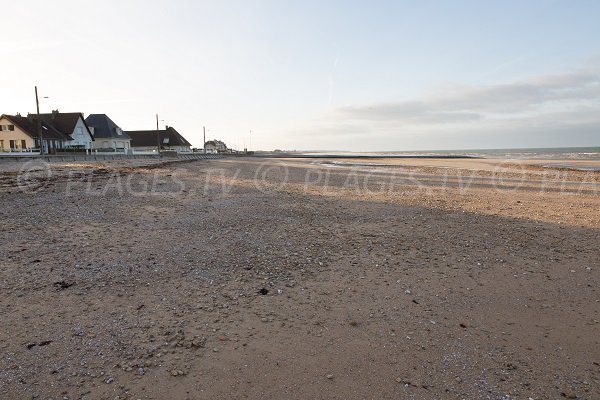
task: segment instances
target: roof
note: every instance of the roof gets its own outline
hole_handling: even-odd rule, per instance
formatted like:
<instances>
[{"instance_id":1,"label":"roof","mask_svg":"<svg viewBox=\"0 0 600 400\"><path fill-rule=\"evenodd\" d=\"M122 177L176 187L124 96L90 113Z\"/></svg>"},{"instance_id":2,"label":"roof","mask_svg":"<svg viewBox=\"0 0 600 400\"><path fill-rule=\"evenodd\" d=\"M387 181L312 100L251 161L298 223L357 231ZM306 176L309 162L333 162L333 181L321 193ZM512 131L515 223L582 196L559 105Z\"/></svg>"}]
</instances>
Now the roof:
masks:
<instances>
[{"instance_id":1,"label":"roof","mask_svg":"<svg viewBox=\"0 0 600 400\"><path fill-rule=\"evenodd\" d=\"M214 149L218 151L219 152L227 151L228 150L227 145L223 142L219 140L213 139L215 140L210 140L206 142L205 141L204 148L207 149Z\"/></svg>"},{"instance_id":2,"label":"roof","mask_svg":"<svg viewBox=\"0 0 600 400\"><path fill-rule=\"evenodd\" d=\"M143 131L128 131L124 132L132 139L131 147L148 147L157 146L157 130L145 130ZM180 134L172 127L168 127L164 130L159 130L159 137L161 146L191 146L191 144Z\"/></svg>"},{"instance_id":3,"label":"roof","mask_svg":"<svg viewBox=\"0 0 600 400\"><path fill-rule=\"evenodd\" d=\"M130 137L124 132L105 114L90 114L85 120L88 126L94 128L93 134L94 138L109 138L130 139ZM117 133L121 131L121 134Z\"/></svg>"},{"instance_id":4,"label":"roof","mask_svg":"<svg viewBox=\"0 0 600 400\"><path fill-rule=\"evenodd\" d=\"M46 113L40 114L40 118L44 121L49 123L53 125L56 129L65 134L70 135L74 133L79 118L81 118L88 131L89 135L93 138L90 131L89 127L85 121L82 113L78 112L67 113L63 113L56 111L51 112L53 113ZM37 114L29 114L29 117L35 118Z\"/></svg>"},{"instance_id":5,"label":"roof","mask_svg":"<svg viewBox=\"0 0 600 400\"><path fill-rule=\"evenodd\" d=\"M226 144L222 141L214 139L215 140L210 140L205 142L205 145L210 146L216 146L214 147L222 146L225 148L227 148Z\"/></svg>"},{"instance_id":6,"label":"roof","mask_svg":"<svg viewBox=\"0 0 600 400\"><path fill-rule=\"evenodd\" d=\"M25 133L34 139L38 139L37 124L37 120L34 115L29 115L27 118L20 115L9 115L3 114L2 117L7 119L20 128ZM70 136L64 134L58 130L52 125L42 120L42 135L44 140L50 139L63 140L73 140Z\"/></svg>"}]
</instances>

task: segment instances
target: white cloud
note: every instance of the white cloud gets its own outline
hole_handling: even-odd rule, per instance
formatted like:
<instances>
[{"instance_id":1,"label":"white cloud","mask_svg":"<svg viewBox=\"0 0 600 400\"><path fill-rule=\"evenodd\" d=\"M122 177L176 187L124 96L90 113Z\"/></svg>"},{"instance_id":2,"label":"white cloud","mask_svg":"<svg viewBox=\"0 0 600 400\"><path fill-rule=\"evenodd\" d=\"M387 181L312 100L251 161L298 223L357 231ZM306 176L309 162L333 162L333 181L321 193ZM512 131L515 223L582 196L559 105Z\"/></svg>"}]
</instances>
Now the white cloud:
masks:
<instances>
[{"instance_id":1,"label":"white cloud","mask_svg":"<svg viewBox=\"0 0 600 400\"><path fill-rule=\"evenodd\" d=\"M546 107L562 107L566 109L576 106L587 106L594 105L598 108L600 97L600 70L582 70L567 74L537 77L526 81L500 85L457 88L416 100L388 103L341 107L334 109L331 116L335 119L362 121L375 121L392 122L404 125L423 124L437 124L475 122L494 117L501 117L506 115L543 113Z\"/></svg>"},{"instance_id":2,"label":"white cloud","mask_svg":"<svg viewBox=\"0 0 600 400\"><path fill-rule=\"evenodd\" d=\"M600 144L600 61L595 66L563 74L533 77L524 81L498 85L487 85L455 88L408 101L344 106L332 109L303 129L288 130L288 136L296 140L299 148L357 149L362 150L471 148L573 146L596 146ZM322 146L302 144L307 139Z\"/></svg>"}]
</instances>

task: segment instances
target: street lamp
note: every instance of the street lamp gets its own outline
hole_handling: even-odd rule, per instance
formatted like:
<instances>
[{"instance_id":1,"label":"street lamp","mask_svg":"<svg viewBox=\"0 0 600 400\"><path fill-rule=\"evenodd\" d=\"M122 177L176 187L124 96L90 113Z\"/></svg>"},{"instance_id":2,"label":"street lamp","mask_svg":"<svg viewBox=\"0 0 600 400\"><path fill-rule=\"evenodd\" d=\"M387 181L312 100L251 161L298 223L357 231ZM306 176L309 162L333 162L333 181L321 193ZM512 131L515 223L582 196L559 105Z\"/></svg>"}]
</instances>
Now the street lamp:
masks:
<instances>
[{"instance_id":1,"label":"street lamp","mask_svg":"<svg viewBox=\"0 0 600 400\"><path fill-rule=\"evenodd\" d=\"M37 86L35 86L36 105L37 115L37 128L39 141L40 149L40 155L43 155L44 151L43 146L43 139L42 126L40 116L39 104L38 91ZM43 99L48 99L49 97L44 95Z\"/></svg>"},{"instance_id":2,"label":"street lamp","mask_svg":"<svg viewBox=\"0 0 600 400\"><path fill-rule=\"evenodd\" d=\"M161 144L160 140L159 129L159 119L158 114L156 114L156 130L157 148L157 153L160 155ZM160 120L162 122L166 121L164 120Z\"/></svg>"},{"instance_id":3,"label":"street lamp","mask_svg":"<svg viewBox=\"0 0 600 400\"><path fill-rule=\"evenodd\" d=\"M156 116L156 131L157 149L157 153L160 157L160 144L159 125L159 118L157 113Z\"/></svg>"}]
</instances>

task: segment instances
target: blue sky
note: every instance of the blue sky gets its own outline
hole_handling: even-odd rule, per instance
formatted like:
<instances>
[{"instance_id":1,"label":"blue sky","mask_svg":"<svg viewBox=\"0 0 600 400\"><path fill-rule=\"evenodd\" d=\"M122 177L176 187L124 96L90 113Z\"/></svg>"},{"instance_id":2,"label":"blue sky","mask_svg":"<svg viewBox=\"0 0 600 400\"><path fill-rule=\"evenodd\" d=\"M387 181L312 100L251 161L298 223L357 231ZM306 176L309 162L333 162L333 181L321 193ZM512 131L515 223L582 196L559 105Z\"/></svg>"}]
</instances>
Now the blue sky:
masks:
<instances>
[{"instance_id":1,"label":"blue sky","mask_svg":"<svg viewBox=\"0 0 600 400\"><path fill-rule=\"evenodd\" d=\"M600 1L327 1L116 1L88 2L56 0L52 2L2 1L4 20L0 44L4 58L0 80L0 113L34 112L33 86L37 84L43 96L42 111L56 110L107 114L124 129L152 129L157 111L165 124L172 125L197 146L201 146L203 124L209 129L208 138L220 138L235 147L300 149L393 150L571 146L600 145Z\"/></svg>"}]
</instances>

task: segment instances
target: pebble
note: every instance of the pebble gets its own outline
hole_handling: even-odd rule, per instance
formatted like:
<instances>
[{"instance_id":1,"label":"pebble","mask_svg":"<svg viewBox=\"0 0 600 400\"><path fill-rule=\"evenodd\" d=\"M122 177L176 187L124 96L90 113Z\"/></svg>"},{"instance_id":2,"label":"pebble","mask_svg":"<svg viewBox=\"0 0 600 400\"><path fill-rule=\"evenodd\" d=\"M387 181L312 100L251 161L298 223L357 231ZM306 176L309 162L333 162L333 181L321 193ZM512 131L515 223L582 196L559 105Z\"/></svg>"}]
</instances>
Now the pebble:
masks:
<instances>
[{"instance_id":1,"label":"pebble","mask_svg":"<svg viewBox=\"0 0 600 400\"><path fill-rule=\"evenodd\" d=\"M578 397L579 396L575 393L570 391L566 391L562 393L562 396L568 399L577 399Z\"/></svg>"},{"instance_id":2,"label":"pebble","mask_svg":"<svg viewBox=\"0 0 600 400\"><path fill-rule=\"evenodd\" d=\"M411 385L411 381L405 378L398 377L397 379L396 377L396 382L405 385Z\"/></svg>"}]
</instances>

